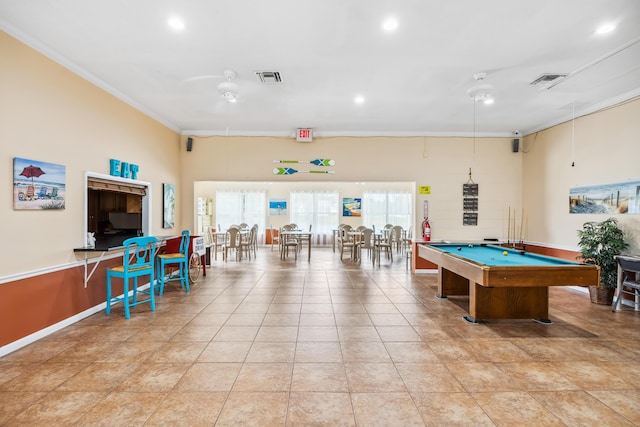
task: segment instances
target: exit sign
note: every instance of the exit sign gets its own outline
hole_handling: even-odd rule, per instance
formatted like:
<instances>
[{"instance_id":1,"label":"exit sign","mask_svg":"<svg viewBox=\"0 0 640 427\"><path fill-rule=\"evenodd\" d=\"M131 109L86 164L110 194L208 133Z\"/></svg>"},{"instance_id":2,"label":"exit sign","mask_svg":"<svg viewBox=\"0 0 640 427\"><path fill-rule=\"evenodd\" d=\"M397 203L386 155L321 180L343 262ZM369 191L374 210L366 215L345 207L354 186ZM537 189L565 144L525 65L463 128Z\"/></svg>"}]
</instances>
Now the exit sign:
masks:
<instances>
[{"instance_id":1,"label":"exit sign","mask_svg":"<svg viewBox=\"0 0 640 427\"><path fill-rule=\"evenodd\" d=\"M298 142L311 142L312 140L312 129L308 128L299 128L298 130L297 128L296 138Z\"/></svg>"}]
</instances>

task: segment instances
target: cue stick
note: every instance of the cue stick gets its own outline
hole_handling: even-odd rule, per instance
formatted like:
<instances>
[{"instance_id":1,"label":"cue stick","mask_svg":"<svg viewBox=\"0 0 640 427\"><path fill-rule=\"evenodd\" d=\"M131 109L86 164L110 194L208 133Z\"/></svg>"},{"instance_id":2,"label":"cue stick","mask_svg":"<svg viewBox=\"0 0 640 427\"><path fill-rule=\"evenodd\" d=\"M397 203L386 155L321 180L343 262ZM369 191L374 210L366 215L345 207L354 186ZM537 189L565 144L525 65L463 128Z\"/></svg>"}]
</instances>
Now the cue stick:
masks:
<instances>
[{"instance_id":1,"label":"cue stick","mask_svg":"<svg viewBox=\"0 0 640 427\"><path fill-rule=\"evenodd\" d=\"M511 214L510 205L508 208L508 242L510 241L511 223Z\"/></svg>"},{"instance_id":2,"label":"cue stick","mask_svg":"<svg viewBox=\"0 0 640 427\"><path fill-rule=\"evenodd\" d=\"M519 238L520 242L524 241L523 240L523 234L524 216L524 208L522 208L521 219L520 229Z\"/></svg>"},{"instance_id":3,"label":"cue stick","mask_svg":"<svg viewBox=\"0 0 640 427\"><path fill-rule=\"evenodd\" d=\"M516 232L516 220L517 214L515 209L514 207L513 220L513 225L512 238L515 246Z\"/></svg>"}]
</instances>

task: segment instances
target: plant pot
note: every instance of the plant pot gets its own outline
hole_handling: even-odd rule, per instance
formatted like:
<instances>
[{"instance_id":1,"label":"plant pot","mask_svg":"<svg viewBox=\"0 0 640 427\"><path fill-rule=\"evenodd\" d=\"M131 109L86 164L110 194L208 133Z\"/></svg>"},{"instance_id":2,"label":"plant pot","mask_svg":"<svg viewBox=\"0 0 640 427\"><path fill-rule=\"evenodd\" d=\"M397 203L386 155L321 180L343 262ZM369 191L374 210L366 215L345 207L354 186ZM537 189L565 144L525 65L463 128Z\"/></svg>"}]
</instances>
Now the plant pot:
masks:
<instances>
[{"instance_id":1,"label":"plant pot","mask_svg":"<svg viewBox=\"0 0 640 427\"><path fill-rule=\"evenodd\" d=\"M613 299L615 292L615 288L610 287L594 286L589 286L589 291L591 302L596 304L607 305L612 305Z\"/></svg>"}]
</instances>

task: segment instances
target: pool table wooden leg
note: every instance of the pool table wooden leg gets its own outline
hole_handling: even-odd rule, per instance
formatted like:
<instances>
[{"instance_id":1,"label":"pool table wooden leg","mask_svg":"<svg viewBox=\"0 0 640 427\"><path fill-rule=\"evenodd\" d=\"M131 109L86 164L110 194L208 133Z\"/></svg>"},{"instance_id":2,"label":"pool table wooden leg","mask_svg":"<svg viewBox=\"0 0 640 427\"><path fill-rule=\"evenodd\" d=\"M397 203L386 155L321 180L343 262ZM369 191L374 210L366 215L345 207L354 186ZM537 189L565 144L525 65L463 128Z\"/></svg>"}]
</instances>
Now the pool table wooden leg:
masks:
<instances>
[{"instance_id":1,"label":"pool table wooden leg","mask_svg":"<svg viewBox=\"0 0 640 427\"><path fill-rule=\"evenodd\" d=\"M446 299L447 296L452 295L469 295L470 281L466 278L443 268L439 266L438 269L439 278L438 283L438 292L436 296L441 299Z\"/></svg>"},{"instance_id":2,"label":"pool table wooden leg","mask_svg":"<svg viewBox=\"0 0 640 427\"><path fill-rule=\"evenodd\" d=\"M485 287L475 283L470 286L469 314L472 319L536 319L542 323L548 323L548 287Z\"/></svg>"}]
</instances>

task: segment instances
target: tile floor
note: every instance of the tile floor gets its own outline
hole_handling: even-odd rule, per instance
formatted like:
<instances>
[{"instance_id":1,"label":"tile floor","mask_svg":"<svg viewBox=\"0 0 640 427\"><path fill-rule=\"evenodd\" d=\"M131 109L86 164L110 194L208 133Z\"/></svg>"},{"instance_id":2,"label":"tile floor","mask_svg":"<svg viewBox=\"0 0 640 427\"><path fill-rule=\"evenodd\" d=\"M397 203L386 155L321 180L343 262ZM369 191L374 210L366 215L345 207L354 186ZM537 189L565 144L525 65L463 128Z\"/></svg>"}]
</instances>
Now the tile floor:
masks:
<instances>
[{"instance_id":1,"label":"tile floor","mask_svg":"<svg viewBox=\"0 0 640 427\"><path fill-rule=\"evenodd\" d=\"M0 359L0 426L108 425L137 426L173 425L200 426L246 425L250 426L345 425L373 426L446 425L491 426L640 426L640 314L629 309L613 314L608 307L591 304L587 295L566 288L551 289L551 326L527 321L497 321L474 325L464 322L466 298L436 299L436 275L409 275L401 258L374 268L365 260L361 266L340 258L328 248L315 248L310 264L304 257L281 261L275 251L262 247L256 260L216 262L187 294L171 283L151 313L146 305L134 308L131 320L125 321L121 305L108 316L101 312Z\"/></svg>"}]
</instances>

